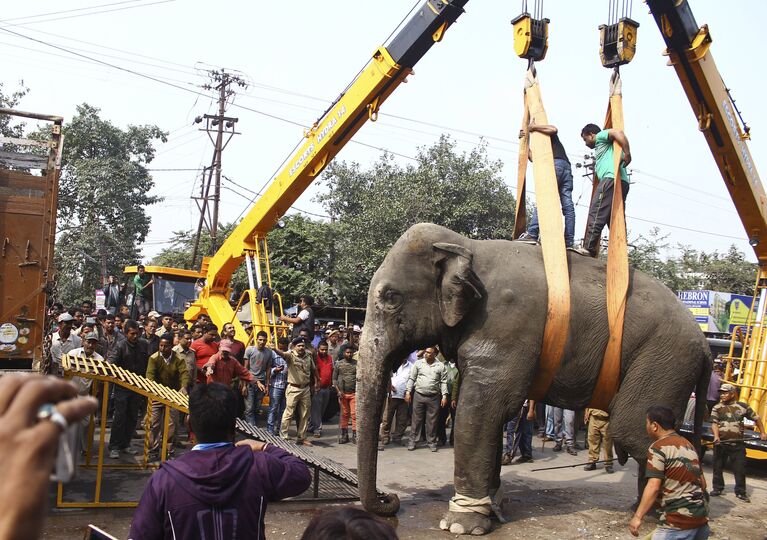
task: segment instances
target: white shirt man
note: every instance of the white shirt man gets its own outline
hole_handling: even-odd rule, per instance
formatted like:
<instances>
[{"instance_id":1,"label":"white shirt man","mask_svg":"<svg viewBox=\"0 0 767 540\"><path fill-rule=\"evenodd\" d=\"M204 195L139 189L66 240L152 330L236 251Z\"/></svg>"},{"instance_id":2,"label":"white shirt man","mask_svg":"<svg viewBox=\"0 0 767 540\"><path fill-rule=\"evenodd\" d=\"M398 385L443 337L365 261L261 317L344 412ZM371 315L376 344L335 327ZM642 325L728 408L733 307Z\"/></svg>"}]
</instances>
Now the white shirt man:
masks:
<instances>
[{"instance_id":1,"label":"white shirt man","mask_svg":"<svg viewBox=\"0 0 767 540\"><path fill-rule=\"evenodd\" d=\"M74 334L72 330L73 316L65 312L59 316L58 320L59 326L59 330L52 335L50 352L51 354L51 374L58 376L62 376L61 367L61 359L62 355L82 346L82 341L80 337Z\"/></svg>"}]
</instances>

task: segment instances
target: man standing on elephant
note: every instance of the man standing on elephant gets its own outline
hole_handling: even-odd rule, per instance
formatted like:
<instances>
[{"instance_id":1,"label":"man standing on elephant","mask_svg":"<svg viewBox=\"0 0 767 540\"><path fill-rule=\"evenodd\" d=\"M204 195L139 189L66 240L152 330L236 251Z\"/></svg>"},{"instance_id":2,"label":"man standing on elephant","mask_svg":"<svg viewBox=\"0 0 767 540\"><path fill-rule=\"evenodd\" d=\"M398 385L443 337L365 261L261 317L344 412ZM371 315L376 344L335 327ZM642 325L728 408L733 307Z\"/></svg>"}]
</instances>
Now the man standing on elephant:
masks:
<instances>
[{"instance_id":1,"label":"man standing on elephant","mask_svg":"<svg viewBox=\"0 0 767 540\"><path fill-rule=\"evenodd\" d=\"M622 160L620 166L621 186L624 203L629 189L629 178L626 168L630 163L632 158L627 137L621 130L609 129L602 130L596 124L588 124L582 129L581 136L587 147L595 150L595 173L598 180L598 185L591 202L587 221L586 232L583 242L583 246L575 249L581 254L597 257L600 238L603 228L610 222L614 187L614 167L613 142L617 142L622 150Z\"/></svg>"},{"instance_id":2,"label":"man standing on elephant","mask_svg":"<svg viewBox=\"0 0 767 540\"><path fill-rule=\"evenodd\" d=\"M274 349L275 353L286 361L288 368L286 395L286 406L280 428L280 437L287 440L289 427L293 417L297 416L297 434L296 445L314 446L311 442L305 439L310 413L311 403L310 386L318 378L315 365L312 357L306 350L305 340L299 336L291 342L293 350L284 352L278 349Z\"/></svg>"},{"instance_id":3,"label":"man standing on elephant","mask_svg":"<svg viewBox=\"0 0 767 540\"><path fill-rule=\"evenodd\" d=\"M433 346L424 350L424 357L418 360L412 367L408 381L404 400L409 404L412 400L413 406L411 429L411 437L408 450L415 450L417 434L421 431L421 425L425 423L426 438L427 443L432 452L437 452L437 424L440 407L446 406L448 401L447 372L443 363L436 361L436 350Z\"/></svg>"},{"instance_id":4,"label":"man standing on elephant","mask_svg":"<svg viewBox=\"0 0 767 540\"><path fill-rule=\"evenodd\" d=\"M570 163L565 150L558 136L558 129L552 125L541 125L531 124L527 127L529 132L538 132L549 136L552 148L555 171L564 221L564 227L565 247L573 246L575 225L575 211L572 198L573 180ZM537 211L537 207L533 213L525 233L519 236L519 240L538 240L540 232ZM520 137L525 133L521 130Z\"/></svg>"}]
</instances>

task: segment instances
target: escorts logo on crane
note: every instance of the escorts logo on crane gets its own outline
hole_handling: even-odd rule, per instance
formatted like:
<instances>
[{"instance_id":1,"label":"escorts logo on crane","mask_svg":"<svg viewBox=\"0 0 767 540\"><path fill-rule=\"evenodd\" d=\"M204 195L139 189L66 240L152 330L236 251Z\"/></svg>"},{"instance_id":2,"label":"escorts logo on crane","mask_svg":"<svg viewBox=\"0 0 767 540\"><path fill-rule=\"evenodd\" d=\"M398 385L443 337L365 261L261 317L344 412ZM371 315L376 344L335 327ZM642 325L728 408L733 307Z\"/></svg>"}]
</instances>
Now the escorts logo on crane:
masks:
<instances>
[{"instance_id":1,"label":"escorts logo on crane","mask_svg":"<svg viewBox=\"0 0 767 540\"><path fill-rule=\"evenodd\" d=\"M321 144L324 139L333 132L335 127L340 119L346 114L346 107L342 105L337 112L316 135L315 140L317 145ZM315 147L315 143L311 143L304 151L289 170L289 176L293 176L295 173L306 161L314 153Z\"/></svg>"},{"instance_id":2,"label":"escorts logo on crane","mask_svg":"<svg viewBox=\"0 0 767 540\"><path fill-rule=\"evenodd\" d=\"M746 144L741 137L733 112L730 105L729 98L723 101L722 106L733 134L733 138L737 143L745 169L748 175L749 179L753 186L758 186L756 171Z\"/></svg>"}]
</instances>

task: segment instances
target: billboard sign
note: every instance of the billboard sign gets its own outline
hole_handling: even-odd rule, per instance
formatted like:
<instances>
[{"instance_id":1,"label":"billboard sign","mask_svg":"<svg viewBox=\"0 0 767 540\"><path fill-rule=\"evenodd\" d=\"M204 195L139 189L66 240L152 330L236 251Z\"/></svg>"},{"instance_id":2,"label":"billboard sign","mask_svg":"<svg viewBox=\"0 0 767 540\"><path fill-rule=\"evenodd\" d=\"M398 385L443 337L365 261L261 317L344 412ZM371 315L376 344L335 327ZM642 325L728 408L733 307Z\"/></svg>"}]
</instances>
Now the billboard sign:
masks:
<instances>
[{"instance_id":1,"label":"billboard sign","mask_svg":"<svg viewBox=\"0 0 767 540\"><path fill-rule=\"evenodd\" d=\"M709 332L731 333L735 326L744 326L746 322L751 309L752 297L716 291L701 290L693 291L680 291L677 296L690 310L702 330Z\"/></svg>"}]
</instances>

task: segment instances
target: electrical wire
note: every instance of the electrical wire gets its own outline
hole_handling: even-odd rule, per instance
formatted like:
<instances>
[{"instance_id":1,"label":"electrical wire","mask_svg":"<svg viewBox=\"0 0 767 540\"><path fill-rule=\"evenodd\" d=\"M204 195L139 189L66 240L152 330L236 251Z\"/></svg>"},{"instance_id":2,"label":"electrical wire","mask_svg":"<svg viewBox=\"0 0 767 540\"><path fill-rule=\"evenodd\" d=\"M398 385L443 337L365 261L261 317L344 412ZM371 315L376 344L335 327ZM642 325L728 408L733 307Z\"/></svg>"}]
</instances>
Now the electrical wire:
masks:
<instances>
[{"instance_id":1,"label":"electrical wire","mask_svg":"<svg viewBox=\"0 0 767 540\"><path fill-rule=\"evenodd\" d=\"M146 74L89 56L36 38L19 33L2 26L0 26L0 31L53 48L98 64L104 65L118 70L184 91L200 96L206 97L210 96L183 86L167 81L165 77L161 78ZM641 218L636 218L632 217L632 219L683 230L727 238L738 239L742 238L725 235L667 224ZM301 123L294 121L256 109L239 104L234 104L235 107L297 126L304 127ZM352 140L353 143L366 147L384 152L418 162L418 158L395 152L379 147L359 141ZM277 169L270 179L258 193L259 195L287 161L291 157L302 141L299 141L291 152ZM150 4L142 4L139 6L129 6L132 7L139 7L152 5L169 2L174 0L165 0L161 2L154 2ZM431 124L426 122L422 122L423 124L441 128L446 127L436 124ZM414 120L394 115L389 116L403 120L413 121ZM246 206L235 221L239 220L247 209ZM454 130L475 135L480 135L462 130ZM703 191L695 190L715 197L715 195ZM644 172L634 170L637 172L650 176L654 176ZM255 200L255 197L249 200L249 204ZM348 88L356 78L356 76L347 87ZM656 178L666 180L660 177L655 176ZM514 141L503 140L509 142L514 143ZM614 11L617 12L617 4Z\"/></svg>"},{"instance_id":2,"label":"electrical wire","mask_svg":"<svg viewBox=\"0 0 767 540\"><path fill-rule=\"evenodd\" d=\"M94 9L112 6L139 2L140 0L122 0L122 1L110 3L71 9L45 13L34 15L23 16L4 19L0 19L0 23L13 21L34 18L38 18L48 16Z\"/></svg>"},{"instance_id":3,"label":"electrical wire","mask_svg":"<svg viewBox=\"0 0 767 540\"><path fill-rule=\"evenodd\" d=\"M98 11L94 11L86 13L62 17L58 17L47 19L41 19L29 21L24 23L25 25L34 24L57 21L61 20L93 15L118 11L124 11L129 9L133 9L174 2L176 0L158 0L153 2L130 6L126 6L118 8ZM12 23L4 26L18 26Z\"/></svg>"}]
</instances>

